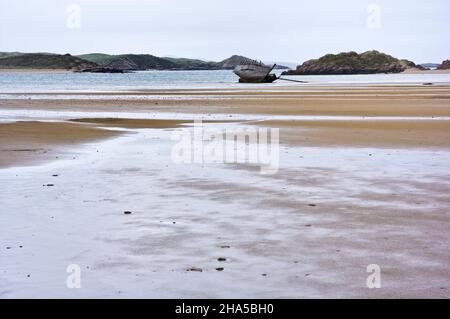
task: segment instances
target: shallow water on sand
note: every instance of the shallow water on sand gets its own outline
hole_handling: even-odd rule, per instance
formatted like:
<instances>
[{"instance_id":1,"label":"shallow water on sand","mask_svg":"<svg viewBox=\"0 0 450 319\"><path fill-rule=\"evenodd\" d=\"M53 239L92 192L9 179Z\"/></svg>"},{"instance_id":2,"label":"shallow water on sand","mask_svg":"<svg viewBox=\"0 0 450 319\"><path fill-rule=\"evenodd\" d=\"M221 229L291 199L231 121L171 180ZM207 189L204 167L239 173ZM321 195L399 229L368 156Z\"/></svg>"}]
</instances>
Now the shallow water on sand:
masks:
<instances>
[{"instance_id":1,"label":"shallow water on sand","mask_svg":"<svg viewBox=\"0 0 450 319\"><path fill-rule=\"evenodd\" d=\"M287 86L294 86L300 84L286 81L277 81L272 84L241 84L237 83L238 78L232 71L226 70L216 71L145 71L123 74L97 74L62 72L10 72L4 71L0 72L0 93L15 92L93 91L135 90L140 89L158 88L162 89L175 88L249 88ZM307 76L286 76L286 78L302 81L307 81L310 83L300 85L335 84L351 84L416 83L430 82L435 83L450 83L450 74L377 74L373 75L353 75ZM280 74L281 70L276 72Z\"/></svg>"},{"instance_id":2,"label":"shallow water on sand","mask_svg":"<svg viewBox=\"0 0 450 319\"><path fill-rule=\"evenodd\" d=\"M202 298L291 297L407 297L448 296L449 278L447 272L448 260L448 193L450 185L443 173L449 170L450 152L439 150L406 150L351 148L337 149L281 146L280 171L273 175L263 175L252 166L240 164L174 164L170 156L173 144L170 131L142 129L135 134L123 136L109 141L91 143L73 149L74 159L54 161L40 166L0 169L1 192L0 243L11 248L0 247L1 266L0 297L111 297ZM383 271L383 289L366 289L365 284L367 264L380 264ZM82 289L68 289L66 267L72 264L81 266ZM132 215L124 215L123 211L132 211ZM186 271L193 268L203 272Z\"/></svg>"},{"instance_id":3,"label":"shallow water on sand","mask_svg":"<svg viewBox=\"0 0 450 319\"><path fill-rule=\"evenodd\" d=\"M4 109L0 111L0 122L13 122L19 120L23 121L28 120L47 120L58 121L85 118L106 118L129 119L159 119L163 120L212 121L230 121L230 120L243 122L248 121L265 121L270 120L293 121L389 121L393 120L398 121L419 121L424 120L428 121L432 120L437 121L450 121L450 117L446 116L348 116L342 115L338 116L314 115L277 115L224 113L208 114L173 112L105 112L59 111L37 110Z\"/></svg>"}]
</instances>

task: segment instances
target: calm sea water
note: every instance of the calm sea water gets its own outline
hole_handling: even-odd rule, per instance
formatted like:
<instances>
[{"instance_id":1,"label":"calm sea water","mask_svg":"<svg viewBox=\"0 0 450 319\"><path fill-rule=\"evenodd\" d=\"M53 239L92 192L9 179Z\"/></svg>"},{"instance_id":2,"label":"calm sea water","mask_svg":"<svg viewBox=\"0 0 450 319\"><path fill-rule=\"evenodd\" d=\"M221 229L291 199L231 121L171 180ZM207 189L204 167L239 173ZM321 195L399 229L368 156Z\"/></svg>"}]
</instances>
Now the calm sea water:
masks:
<instances>
[{"instance_id":1,"label":"calm sea water","mask_svg":"<svg viewBox=\"0 0 450 319\"><path fill-rule=\"evenodd\" d=\"M273 84L239 84L237 76L231 71L146 71L123 74L106 74L72 73L65 72L57 73L25 72L0 72L0 93L17 92L87 91L131 90L157 88L193 88L254 87L296 85L305 85L283 81L277 81ZM375 75L349 75L327 76L305 76L285 77L297 80L307 81L311 84L330 84L353 83L357 84L376 83L421 83L425 82L442 83L450 83L450 74L377 74Z\"/></svg>"}]
</instances>

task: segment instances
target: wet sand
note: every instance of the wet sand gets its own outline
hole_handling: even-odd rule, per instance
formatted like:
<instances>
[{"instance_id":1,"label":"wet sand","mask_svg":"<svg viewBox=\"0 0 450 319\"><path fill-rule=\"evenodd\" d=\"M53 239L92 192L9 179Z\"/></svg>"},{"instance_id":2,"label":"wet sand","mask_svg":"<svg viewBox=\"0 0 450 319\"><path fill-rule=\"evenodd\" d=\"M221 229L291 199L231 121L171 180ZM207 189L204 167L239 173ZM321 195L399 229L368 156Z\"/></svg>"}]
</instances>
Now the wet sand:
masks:
<instances>
[{"instance_id":1,"label":"wet sand","mask_svg":"<svg viewBox=\"0 0 450 319\"><path fill-rule=\"evenodd\" d=\"M194 121L189 119L181 120L175 120L153 119L138 119L116 118L82 118L80 119L71 119L70 122L84 123L97 124L95 125L114 127L134 129L167 129L180 127L180 125L192 125ZM237 121L216 121L206 120L202 123L232 123Z\"/></svg>"},{"instance_id":2,"label":"wet sand","mask_svg":"<svg viewBox=\"0 0 450 319\"><path fill-rule=\"evenodd\" d=\"M206 114L228 113L233 114L299 115L326 115L385 116L450 116L450 86L439 85L429 86L419 85L391 86L382 85L378 86L362 86L358 87L336 86L274 87L270 89L261 88L209 90L151 90L130 92L72 93L64 93L53 95L52 99L48 99L45 94L11 94L7 96L18 99L0 99L0 106L4 109L26 109L68 111L131 112L164 112Z\"/></svg>"},{"instance_id":3,"label":"wet sand","mask_svg":"<svg viewBox=\"0 0 450 319\"><path fill-rule=\"evenodd\" d=\"M430 120L385 120L364 119L360 120L314 120L304 121L300 120L296 121L261 121L256 124L267 127L275 127L280 128L280 141L288 144L300 146L356 147L370 147L393 148L401 149L404 148L443 148L450 149L450 121Z\"/></svg>"},{"instance_id":4,"label":"wet sand","mask_svg":"<svg viewBox=\"0 0 450 319\"><path fill-rule=\"evenodd\" d=\"M71 156L70 148L80 144L92 142L117 136L120 132L92 127L68 123L54 122L38 122L30 121L24 122L0 123L0 168L10 166L29 164L61 158L66 158Z\"/></svg>"},{"instance_id":5,"label":"wet sand","mask_svg":"<svg viewBox=\"0 0 450 319\"><path fill-rule=\"evenodd\" d=\"M440 70L436 69L430 70L420 70L410 69L405 71L402 73L409 74L450 74L450 70L446 69Z\"/></svg>"},{"instance_id":6,"label":"wet sand","mask_svg":"<svg viewBox=\"0 0 450 319\"><path fill-rule=\"evenodd\" d=\"M9 154L8 167L1 169L0 182L9 186L0 192L1 207L9 214L0 214L0 251L1 257L0 297L194 298L450 298L449 209L450 119L450 87L407 86L373 88L327 87L298 88L275 88L283 92L209 92L204 95L198 90L180 92L141 92L145 100L102 98L98 100L95 94L87 100L39 99L24 96L17 100L0 100L0 110L36 112L41 119L73 122L21 122L0 124L1 147L10 153L21 148L25 153ZM248 164L175 164L171 158L173 131L190 132L189 124L195 114L202 114L212 127L280 127L280 169L275 175L261 175L258 168ZM28 162L29 167L11 167L24 162L26 149L61 147L65 154L76 155L44 162ZM82 269L82 289L67 289L66 284L66 266L77 263ZM366 266L379 264L382 271L382 289L368 289ZM320 118L276 120L276 116L331 116L327 119ZM180 114L186 119L148 119L144 116ZM221 120L212 121L209 114L221 115ZM400 117L396 119L377 119L372 116ZM359 116L356 120L332 116ZM68 111L80 112L78 118L73 117ZM144 118L127 118L131 113ZM123 128L120 132L102 129ZM167 98L167 93L175 94L176 98Z\"/></svg>"},{"instance_id":7,"label":"wet sand","mask_svg":"<svg viewBox=\"0 0 450 319\"><path fill-rule=\"evenodd\" d=\"M239 123L258 127L275 128L280 129L280 142L296 146L325 147L371 147L394 148L450 148L450 120L429 120L425 119L419 120L409 120L405 119L399 120L392 119L382 120L370 118L361 120L347 119L335 120L331 119L327 120L314 119L310 120L266 120L254 121L250 120L234 121L220 121L202 120L204 124L219 123ZM87 123L103 126L133 129L157 128L164 129L176 128L182 125L193 126L194 120L160 120L146 119L84 118L71 120L72 122Z\"/></svg>"}]
</instances>

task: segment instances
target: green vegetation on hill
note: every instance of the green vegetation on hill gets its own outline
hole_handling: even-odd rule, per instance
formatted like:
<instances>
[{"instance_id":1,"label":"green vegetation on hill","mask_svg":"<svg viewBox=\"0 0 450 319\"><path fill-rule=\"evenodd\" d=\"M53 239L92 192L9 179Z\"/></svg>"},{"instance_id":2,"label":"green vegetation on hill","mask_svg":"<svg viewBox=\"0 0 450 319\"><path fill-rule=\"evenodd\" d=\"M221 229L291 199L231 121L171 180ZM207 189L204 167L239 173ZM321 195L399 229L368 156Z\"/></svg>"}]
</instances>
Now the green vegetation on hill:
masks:
<instances>
[{"instance_id":1,"label":"green vegetation on hill","mask_svg":"<svg viewBox=\"0 0 450 319\"><path fill-rule=\"evenodd\" d=\"M197 59L162 57L162 58L146 54L135 55L135 54L112 55L97 53L90 54L80 55L78 57L94 62L102 66L128 70L146 70L150 69L173 70L209 70L234 69L237 65L250 62L251 59L244 57L235 55L220 62L210 62Z\"/></svg>"},{"instance_id":2,"label":"green vegetation on hill","mask_svg":"<svg viewBox=\"0 0 450 319\"><path fill-rule=\"evenodd\" d=\"M19 68L26 69L61 69L84 68L93 67L97 64L69 55L70 54L63 55L43 53L23 53L25 54L11 55L0 58L0 68L13 69Z\"/></svg>"},{"instance_id":3,"label":"green vegetation on hill","mask_svg":"<svg viewBox=\"0 0 450 319\"><path fill-rule=\"evenodd\" d=\"M237 55L234 55L229 58L217 63L217 66L221 69L227 69L231 70L235 68L237 65L251 63L255 61L251 59L246 57Z\"/></svg>"},{"instance_id":4,"label":"green vegetation on hill","mask_svg":"<svg viewBox=\"0 0 450 319\"><path fill-rule=\"evenodd\" d=\"M243 64L253 63L256 61L254 60L243 56L235 55L234 55L229 58L217 63L216 62L216 67L219 69L233 70L236 66ZM289 67L281 65L278 65L274 68L279 69L289 69Z\"/></svg>"},{"instance_id":5,"label":"green vegetation on hill","mask_svg":"<svg viewBox=\"0 0 450 319\"><path fill-rule=\"evenodd\" d=\"M87 61L93 62L98 64L102 64L102 62L106 60L112 56L108 54L98 53L91 53L93 54L89 54L77 55L77 57Z\"/></svg>"},{"instance_id":6,"label":"green vegetation on hill","mask_svg":"<svg viewBox=\"0 0 450 319\"><path fill-rule=\"evenodd\" d=\"M151 55L147 54L138 54L140 55L132 54L128 54L124 55L120 55L115 57L121 58L125 58L132 62L136 64L139 70L158 69L168 69L175 68L176 64L168 60ZM112 61L114 60L110 60L110 62Z\"/></svg>"},{"instance_id":7,"label":"green vegetation on hill","mask_svg":"<svg viewBox=\"0 0 450 319\"><path fill-rule=\"evenodd\" d=\"M137 55L135 54L111 55L97 53L91 54L79 55L80 58L97 63L102 66L126 69L127 70L144 70L153 69L176 70L193 70L212 69L216 69L217 67L214 62L206 62L198 59L176 58L162 57L164 58L157 57L152 55L144 54Z\"/></svg>"},{"instance_id":8,"label":"green vegetation on hill","mask_svg":"<svg viewBox=\"0 0 450 319\"><path fill-rule=\"evenodd\" d=\"M92 54L88 54L77 56L89 61L94 62L102 66L111 67L114 65L119 69L121 65L125 69L132 70L137 70L160 69L169 69L176 68L177 64L166 59L147 54L134 54L112 55L103 54L97 53Z\"/></svg>"},{"instance_id":9,"label":"green vegetation on hill","mask_svg":"<svg viewBox=\"0 0 450 319\"><path fill-rule=\"evenodd\" d=\"M126 71L149 70L233 70L237 65L252 62L253 60L242 56L234 55L220 62L205 61L198 59L158 57L148 54L131 54L113 55L101 53L95 53L72 56L68 54L64 55L45 53L0 52L0 68L41 69L73 69L79 72L113 72Z\"/></svg>"},{"instance_id":10,"label":"green vegetation on hill","mask_svg":"<svg viewBox=\"0 0 450 319\"><path fill-rule=\"evenodd\" d=\"M218 69L218 68L215 62L209 62L197 59L181 58L174 58L167 57L163 58L165 59L174 63L175 63L178 69L189 70L205 70Z\"/></svg>"},{"instance_id":11,"label":"green vegetation on hill","mask_svg":"<svg viewBox=\"0 0 450 319\"><path fill-rule=\"evenodd\" d=\"M23 55L25 53L17 52L0 52L0 58L10 57L15 56Z\"/></svg>"}]
</instances>

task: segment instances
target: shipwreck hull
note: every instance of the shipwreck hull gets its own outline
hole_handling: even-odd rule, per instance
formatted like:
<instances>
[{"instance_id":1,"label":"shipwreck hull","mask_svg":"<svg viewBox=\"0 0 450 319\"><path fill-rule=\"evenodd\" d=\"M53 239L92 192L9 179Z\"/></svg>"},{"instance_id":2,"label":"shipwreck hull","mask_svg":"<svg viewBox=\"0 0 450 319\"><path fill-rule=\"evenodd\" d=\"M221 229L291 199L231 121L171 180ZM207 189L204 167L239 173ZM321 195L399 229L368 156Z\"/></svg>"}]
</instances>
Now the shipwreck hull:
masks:
<instances>
[{"instance_id":1,"label":"shipwreck hull","mask_svg":"<svg viewBox=\"0 0 450 319\"><path fill-rule=\"evenodd\" d=\"M277 78L276 75L272 74L270 74L265 77L266 78L260 79L261 78L255 79L241 78L239 79L239 83L271 83L278 79Z\"/></svg>"},{"instance_id":2,"label":"shipwreck hull","mask_svg":"<svg viewBox=\"0 0 450 319\"><path fill-rule=\"evenodd\" d=\"M234 69L234 73L240 77L239 83L270 83L276 80L278 78L274 74L270 74L270 73L274 67L273 65L272 67L261 64L256 65L250 64L248 65L239 65Z\"/></svg>"}]
</instances>

